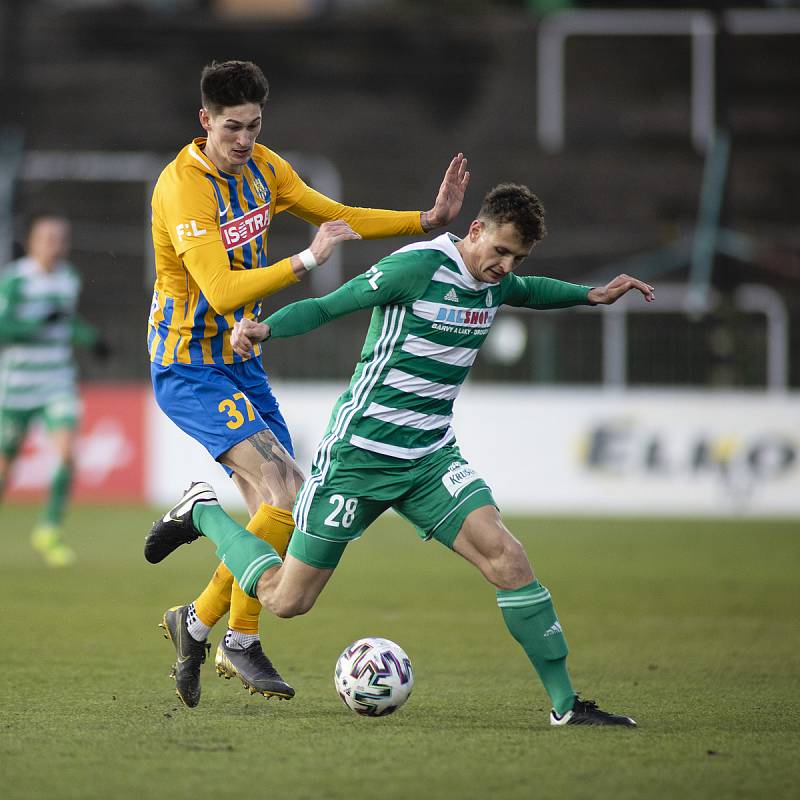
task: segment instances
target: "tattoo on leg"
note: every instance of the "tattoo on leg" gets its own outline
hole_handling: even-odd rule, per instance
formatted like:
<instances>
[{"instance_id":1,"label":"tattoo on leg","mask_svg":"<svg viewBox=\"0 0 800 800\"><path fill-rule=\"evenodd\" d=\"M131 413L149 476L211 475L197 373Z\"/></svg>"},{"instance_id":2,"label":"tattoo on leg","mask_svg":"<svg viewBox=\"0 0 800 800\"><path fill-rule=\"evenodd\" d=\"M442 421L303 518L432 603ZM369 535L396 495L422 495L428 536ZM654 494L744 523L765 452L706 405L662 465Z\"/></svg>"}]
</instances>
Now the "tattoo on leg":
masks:
<instances>
[{"instance_id":1,"label":"tattoo on leg","mask_svg":"<svg viewBox=\"0 0 800 800\"><path fill-rule=\"evenodd\" d=\"M287 451L269 431L263 430L246 439L250 444L268 464L273 464L287 489L293 485L296 492L303 480L302 474Z\"/></svg>"}]
</instances>

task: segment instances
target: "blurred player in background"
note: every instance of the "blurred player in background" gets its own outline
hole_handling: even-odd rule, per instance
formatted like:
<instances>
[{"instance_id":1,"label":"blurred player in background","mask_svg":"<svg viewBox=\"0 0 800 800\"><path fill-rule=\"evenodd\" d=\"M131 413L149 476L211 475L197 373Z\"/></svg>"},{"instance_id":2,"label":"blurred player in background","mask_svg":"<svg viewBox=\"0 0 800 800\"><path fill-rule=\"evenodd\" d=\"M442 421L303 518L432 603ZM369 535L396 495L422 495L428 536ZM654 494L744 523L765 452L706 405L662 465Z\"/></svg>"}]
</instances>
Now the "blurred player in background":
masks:
<instances>
[{"instance_id":1,"label":"blurred player in background","mask_svg":"<svg viewBox=\"0 0 800 800\"><path fill-rule=\"evenodd\" d=\"M67 566L75 560L75 552L63 541L61 530L75 469L75 446L80 410L73 346L93 347L96 354L102 357L108 352L96 329L80 318L76 312L80 290L80 279L74 267L67 261L71 240L71 225L61 216L43 215L31 219L28 230L25 256L7 266L0 276L0 496L7 483L12 464L32 423L38 419L44 424L58 459L51 481L49 495L39 523L32 533L32 544L50 566Z\"/></svg>"},{"instance_id":2,"label":"blurred player in background","mask_svg":"<svg viewBox=\"0 0 800 800\"><path fill-rule=\"evenodd\" d=\"M180 503L154 525L144 547L147 559L157 562L177 546L206 534L245 590L280 617L290 617L308 612L332 575L348 543L359 537L390 506L415 525L421 538L436 540L472 563L496 589L497 602L509 632L523 647L552 701L551 724L636 726L630 717L607 713L574 692L566 664L567 644L548 590L538 582L522 545L505 527L490 488L460 454L452 424L454 403L501 305L539 309L612 303L629 291L640 292L648 303L653 300L653 287L624 274L596 288L535 276L518 277L512 273L546 234L543 205L525 186L504 183L489 192L463 240L448 234L404 247L327 296L294 303L275 312L262 324L247 318L237 322L232 338L235 352L246 355L267 338L299 335L359 309L374 308L371 323L351 384L334 407L327 430L294 507L296 526L284 561L272 547L248 534L222 510L209 483L194 483ZM514 426L548 423L534 419L509 419L489 403L485 422L513 436Z\"/></svg>"},{"instance_id":3,"label":"blurred player in background","mask_svg":"<svg viewBox=\"0 0 800 800\"><path fill-rule=\"evenodd\" d=\"M284 158L257 142L269 86L261 70L252 62L230 61L208 65L202 72L200 123L207 135L188 144L162 172L152 197L152 229L157 272L150 315L148 343L156 402L173 422L205 447L230 474L243 496L251 518L247 529L284 554L294 527L291 509L303 476L294 460L291 438L261 363L259 346L245 358L233 352L229 335L237 320L259 318L262 298L295 283L326 261L337 243L351 239L420 234L448 223L459 212L469 177L462 154L451 160L433 207L428 211L393 211L343 206L308 187ZM242 592L226 565L220 564L206 587L193 603L167 609L161 622L178 655L173 670L178 695L187 707L196 707L200 698L200 668L210 647L206 640L213 626L230 610L229 627L218 647L215 660L219 675L240 677L250 691L289 699L294 693L264 653L259 638L259 602ZM268 266L267 241L273 216L284 210L320 228L308 249Z\"/></svg>"}]
</instances>

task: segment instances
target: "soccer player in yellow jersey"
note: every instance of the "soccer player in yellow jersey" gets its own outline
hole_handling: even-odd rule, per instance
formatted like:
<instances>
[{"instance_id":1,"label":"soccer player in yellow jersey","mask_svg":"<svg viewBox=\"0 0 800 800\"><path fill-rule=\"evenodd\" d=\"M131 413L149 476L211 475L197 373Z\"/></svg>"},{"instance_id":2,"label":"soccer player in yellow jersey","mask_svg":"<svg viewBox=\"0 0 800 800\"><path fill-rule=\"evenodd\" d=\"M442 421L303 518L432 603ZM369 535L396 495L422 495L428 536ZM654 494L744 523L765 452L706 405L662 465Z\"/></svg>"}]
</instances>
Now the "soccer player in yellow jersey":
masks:
<instances>
[{"instance_id":1,"label":"soccer player in yellow jersey","mask_svg":"<svg viewBox=\"0 0 800 800\"><path fill-rule=\"evenodd\" d=\"M259 319L263 298L301 280L311 270L323 264L339 242L355 239L420 234L448 224L460 210L469 178L466 159L459 153L449 164L432 209L424 212L345 207L309 188L281 156L257 142L269 86L261 70L252 62L230 61L208 65L202 72L200 122L207 135L188 144L162 172L152 197L152 231L156 264L156 278L150 313L148 339L153 387L158 405L180 428L201 443L226 468L242 494L251 517L248 529L284 555L294 526L290 508L304 477L294 460L291 439L260 360L260 346L247 358L234 353L229 333L241 318ZM161 622L178 655L173 670L178 695L187 707L196 707L200 698L200 668L210 647L206 641L212 627L230 610L229 629L218 647L215 660L218 674L228 677L238 676L251 692L290 699L295 691L283 680L264 653L258 635L260 603L242 591L222 562L194 603L169 608ZM320 227L307 250L269 265L267 259L267 240L273 216L283 210Z\"/></svg>"}]
</instances>

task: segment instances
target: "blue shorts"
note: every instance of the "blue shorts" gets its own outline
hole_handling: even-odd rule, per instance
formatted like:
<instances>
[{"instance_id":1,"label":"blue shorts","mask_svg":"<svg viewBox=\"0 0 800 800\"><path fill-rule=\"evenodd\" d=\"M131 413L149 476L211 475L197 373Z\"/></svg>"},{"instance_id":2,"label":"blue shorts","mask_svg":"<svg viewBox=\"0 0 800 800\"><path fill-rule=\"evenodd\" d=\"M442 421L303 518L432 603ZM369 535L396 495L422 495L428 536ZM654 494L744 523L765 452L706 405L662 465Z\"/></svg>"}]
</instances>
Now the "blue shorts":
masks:
<instances>
[{"instance_id":1,"label":"blue shorts","mask_svg":"<svg viewBox=\"0 0 800 800\"><path fill-rule=\"evenodd\" d=\"M173 364L166 366L151 364L151 377L156 401L164 413L182 430L205 447L215 460L235 445L262 430L269 429L293 458L294 453L290 435L259 358L228 365L201 365Z\"/></svg>"}]
</instances>

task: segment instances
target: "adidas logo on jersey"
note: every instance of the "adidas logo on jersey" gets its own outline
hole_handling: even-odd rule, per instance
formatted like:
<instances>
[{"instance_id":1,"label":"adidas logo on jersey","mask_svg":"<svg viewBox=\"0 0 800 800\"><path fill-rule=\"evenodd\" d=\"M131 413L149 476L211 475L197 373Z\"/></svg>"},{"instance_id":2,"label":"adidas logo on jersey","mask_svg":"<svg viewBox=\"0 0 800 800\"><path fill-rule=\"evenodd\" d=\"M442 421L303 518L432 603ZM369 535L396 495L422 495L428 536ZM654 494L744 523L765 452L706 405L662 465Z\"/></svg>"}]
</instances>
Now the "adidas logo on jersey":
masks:
<instances>
[{"instance_id":1,"label":"adidas logo on jersey","mask_svg":"<svg viewBox=\"0 0 800 800\"><path fill-rule=\"evenodd\" d=\"M551 627L544 633L544 638L558 634L562 633L562 629L559 621L555 621Z\"/></svg>"},{"instance_id":2,"label":"adidas logo on jersey","mask_svg":"<svg viewBox=\"0 0 800 800\"><path fill-rule=\"evenodd\" d=\"M451 288L445 295L443 299L448 302L459 303L460 301L455 289Z\"/></svg>"}]
</instances>

